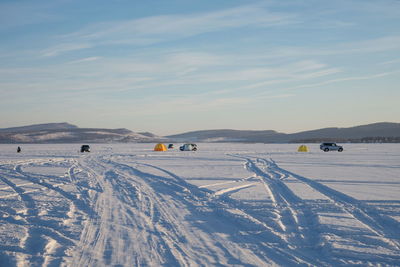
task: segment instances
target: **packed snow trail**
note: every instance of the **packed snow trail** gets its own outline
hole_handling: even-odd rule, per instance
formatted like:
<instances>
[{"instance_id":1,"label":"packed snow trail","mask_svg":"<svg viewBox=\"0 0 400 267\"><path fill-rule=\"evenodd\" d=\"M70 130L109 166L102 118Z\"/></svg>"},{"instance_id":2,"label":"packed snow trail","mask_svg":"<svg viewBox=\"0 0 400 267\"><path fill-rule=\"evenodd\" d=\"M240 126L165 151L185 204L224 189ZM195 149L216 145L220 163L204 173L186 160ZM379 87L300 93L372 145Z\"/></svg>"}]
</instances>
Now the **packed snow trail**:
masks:
<instances>
[{"instance_id":1,"label":"packed snow trail","mask_svg":"<svg viewBox=\"0 0 400 267\"><path fill-rule=\"evenodd\" d=\"M98 205L95 209L99 217L87 223L73 260L72 265L114 265L130 263L141 265L191 266L196 265L202 266L227 265L232 261L239 265L251 265L258 266L268 263L278 262L282 264L295 264L308 262L285 252L282 248L272 248L265 245L261 242L272 238L267 234L254 234L248 233L242 237L239 242L258 249L252 250L231 240L233 234L238 233L248 227L261 227L248 225L242 230L233 218L238 216L248 224L255 224L252 220L241 214L235 209L231 212L226 205L217 205L214 200L210 202L209 193L202 191L170 172L161 170L170 177L156 175L142 171L130 165L115 162L109 159L97 159L89 158L83 163L90 170L103 170L96 174L104 191L97 201ZM155 166L137 163L139 166L161 169ZM281 240L277 237L272 236L275 242ZM100 252L94 255L91 251Z\"/></svg>"},{"instance_id":2,"label":"packed snow trail","mask_svg":"<svg viewBox=\"0 0 400 267\"><path fill-rule=\"evenodd\" d=\"M314 218L318 215L312 211L312 207L307 207L307 204L296 196L285 184L283 180L289 178L293 178L298 180L325 196L337 207L341 208L343 212L347 213L364 225L369 230L380 239L373 241L393 252L385 258L388 262L395 263L399 261L400 223L392 218L381 214L373 208L351 197L310 179L301 176L281 168L271 159L256 158L255 160L237 155L232 155L246 160L246 168L258 175L262 181L266 183L267 190L272 196L273 202L277 204L284 230L288 229L285 225L282 220L290 221L288 225L297 227L297 231L301 228L309 233L300 233L301 238L294 238L300 240L305 238L309 239L309 243L317 242L321 238L314 235L322 230L318 225L318 220L310 221L310 218ZM360 243L365 242L365 238L357 240L357 236L355 242ZM376 259L376 255L370 258L371 262ZM285 209L289 210L289 214L285 214ZM300 223L300 219L309 221ZM312 226L314 229L306 229ZM300 218L298 214L303 214Z\"/></svg>"},{"instance_id":3,"label":"packed snow trail","mask_svg":"<svg viewBox=\"0 0 400 267\"><path fill-rule=\"evenodd\" d=\"M60 153L41 151L26 155L0 157L0 266L272 266L302 266L381 265L400 266L399 236L400 212L395 200L382 201L383 205L372 206L321 182L282 167L273 158L289 157L302 164L296 154L280 152L266 157L264 153L256 153L248 151L226 153L229 148L221 145L221 151L209 152L174 152L158 153L146 150L141 152L123 151L104 145L106 149L88 154L73 154L65 148ZM394 177L398 171L395 165L387 165ZM390 186L397 186L396 180L392 180Z\"/></svg>"},{"instance_id":4,"label":"packed snow trail","mask_svg":"<svg viewBox=\"0 0 400 267\"><path fill-rule=\"evenodd\" d=\"M301 181L327 197L337 205L341 206L343 209L365 225L376 234L387 240L389 244L393 246L396 249L400 249L399 241L400 237L400 223L393 219L387 216L379 214L375 209L364 204L348 195L344 194L315 181L290 172L279 167L277 165L272 159L262 161L270 168L279 173L285 174Z\"/></svg>"}]
</instances>

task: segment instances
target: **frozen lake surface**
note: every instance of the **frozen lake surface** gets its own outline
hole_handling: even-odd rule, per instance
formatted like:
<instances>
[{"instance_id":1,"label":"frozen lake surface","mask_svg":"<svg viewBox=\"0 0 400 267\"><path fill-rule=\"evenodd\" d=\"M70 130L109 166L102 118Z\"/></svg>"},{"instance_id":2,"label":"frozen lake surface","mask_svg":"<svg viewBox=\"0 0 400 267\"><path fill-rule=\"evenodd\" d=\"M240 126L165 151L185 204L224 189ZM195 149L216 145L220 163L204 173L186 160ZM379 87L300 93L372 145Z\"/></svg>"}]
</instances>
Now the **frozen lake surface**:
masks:
<instances>
[{"instance_id":1,"label":"frozen lake surface","mask_svg":"<svg viewBox=\"0 0 400 267\"><path fill-rule=\"evenodd\" d=\"M199 144L197 152L181 152L176 149L165 152L152 152L153 144L91 144L92 153L78 153L80 145L74 144L57 145L22 145L22 153L16 154L16 145L0 145L0 266L286 266L301 265L324 266L357 265L400 265L400 144L344 144L344 152L321 152L317 144L310 144L308 153L296 152L298 145L280 144Z\"/></svg>"}]
</instances>

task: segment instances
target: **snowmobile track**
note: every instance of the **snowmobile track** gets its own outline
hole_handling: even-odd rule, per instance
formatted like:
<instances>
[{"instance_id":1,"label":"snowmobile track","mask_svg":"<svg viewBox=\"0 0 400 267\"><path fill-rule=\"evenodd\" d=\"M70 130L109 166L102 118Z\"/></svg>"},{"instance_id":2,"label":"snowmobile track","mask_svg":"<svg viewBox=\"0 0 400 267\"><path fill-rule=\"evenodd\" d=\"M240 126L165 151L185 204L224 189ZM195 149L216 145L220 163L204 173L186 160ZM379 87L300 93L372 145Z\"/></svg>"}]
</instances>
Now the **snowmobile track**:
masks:
<instances>
[{"instance_id":1,"label":"snowmobile track","mask_svg":"<svg viewBox=\"0 0 400 267\"><path fill-rule=\"evenodd\" d=\"M307 185L328 198L335 205L341 208L345 212L350 215L364 225L371 231L382 239L386 244L388 249L398 251L400 247L399 244L399 232L395 229L400 229L400 224L396 221L384 215L378 213L378 211L371 207L341 192L339 192L331 188L320 183L296 174L281 168L271 159L267 160L268 159L257 158L256 160L264 165L267 172L268 172L277 179L280 177L291 177ZM394 256L394 260L398 257ZM254 171L260 171L252 169Z\"/></svg>"}]
</instances>

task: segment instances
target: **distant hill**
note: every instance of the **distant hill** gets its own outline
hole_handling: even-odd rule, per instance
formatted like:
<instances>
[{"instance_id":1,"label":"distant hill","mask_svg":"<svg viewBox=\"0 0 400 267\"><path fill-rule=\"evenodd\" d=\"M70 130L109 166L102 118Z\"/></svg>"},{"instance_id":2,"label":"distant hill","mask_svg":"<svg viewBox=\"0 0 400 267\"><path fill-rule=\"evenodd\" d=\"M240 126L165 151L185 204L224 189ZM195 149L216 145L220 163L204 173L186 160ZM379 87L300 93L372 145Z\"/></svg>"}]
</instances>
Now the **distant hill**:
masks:
<instances>
[{"instance_id":1,"label":"distant hill","mask_svg":"<svg viewBox=\"0 0 400 267\"><path fill-rule=\"evenodd\" d=\"M210 130L194 131L181 134L166 136L167 138L178 141L185 142L245 142L252 143L256 142L267 143L290 143L313 142L331 141L342 142L400 142L400 123L395 123L384 122L378 123L345 128L326 128L289 134L281 133L275 131L269 130L260 131L234 130L225 129L221 130Z\"/></svg>"},{"instance_id":2,"label":"distant hill","mask_svg":"<svg viewBox=\"0 0 400 267\"><path fill-rule=\"evenodd\" d=\"M256 143L303 143L328 141L343 142L393 142L400 143L400 123L395 123L384 122L345 128L326 128L295 133L290 134L282 133L271 130L254 131L250 130L234 130L228 129L195 131L163 137L147 132L143 132L137 133L124 128L116 129L94 128L83 128L67 123L50 123L0 129L0 143L124 143L133 142L137 143L142 142L233 142Z\"/></svg>"},{"instance_id":3,"label":"distant hill","mask_svg":"<svg viewBox=\"0 0 400 267\"><path fill-rule=\"evenodd\" d=\"M327 128L297 133L288 135L291 141L314 141L312 140L318 141L323 140L360 142L368 139L372 140L375 138L377 141L380 137L383 141L388 138L400 138L400 123L393 123L384 122L380 123L377 123L346 128Z\"/></svg>"},{"instance_id":4,"label":"distant hill","mask_svg":"<svg viewBox=\"0 0 400 267\"><path fill-rule=\"evenodd\" d=\"M79 128L76 126L65 122L63 123L56 123L38 124L18 127L6 128L0 129L0 132L26 132L30 131L47 130L51 130L70 129L74 129Z\"/></svg>"},{"instance_id":5,"label":"distant hill","mask_svg":"<svg viewBox=\"0 0 400 267\"><path fill-rule=\"evenodd\" d=\"M254 131L256 130L241 130L223 129L218 130L210 130L194 131L181 134L166 136L168 138L175 140L187 141L198 142L263 142L268 139L272 139L277 138L286 135L272 130Z\"/></svg>"},{"instance_id":6,"label":"distant hill","mask_svg":"<svg viewBox=\"0 0 400 267\"><path fill-rule=\"evenodd\" d=\"M141 135L154 138L155 137L157 138L160 137L150 132L140 132L137 134L141 134Z\"/></svg>"},{"instance_id":7,"label":"distant hill","mask_svg":"<svg viewBox=\"0 0 400 267\"><path fill-rule=\"evenodd\" d=\"M50 123L48 124L41 124L25 126L0 129L0 143L116 143L139 142L158 142L164 140L164 138L150 133L147 135L136 133L124 128L118 129L90 128L80 128L74 125L66 123Z\"/></svg>"}]
</instances>

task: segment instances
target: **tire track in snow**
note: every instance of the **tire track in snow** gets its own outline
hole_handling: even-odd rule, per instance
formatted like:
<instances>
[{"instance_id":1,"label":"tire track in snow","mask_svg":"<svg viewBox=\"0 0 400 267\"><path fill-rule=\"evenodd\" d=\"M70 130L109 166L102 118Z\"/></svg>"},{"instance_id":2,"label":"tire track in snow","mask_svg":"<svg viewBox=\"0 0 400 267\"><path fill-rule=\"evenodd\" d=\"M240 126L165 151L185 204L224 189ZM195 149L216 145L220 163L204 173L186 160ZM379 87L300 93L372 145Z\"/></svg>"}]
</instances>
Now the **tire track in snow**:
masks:
<instances>
[{"instance_id":1,"label":"tire track in snow","mask_svg":"<svg viewBox=\"0 0 400 267\"><path fill-rule=\"evenodd\" d=\"M37 185L39 185L55 192L62 196L69 201L71 201L74 205L79 211L84 213L89 216L94 214L92 209L84 201L80 199L76 196L64 190L59 186L46 182L45 179L54 178L59 178L57 177L47 176L23 171L23 166L24 165L20 164L15 166L15 171L22 176L19 178L24 180L29 181Z\"/></svg>"},{"instance_id":2,"label":"tire track in snow","mask_svg":"<svg viewBox=\"0 0 400 267\"><path fill-rule=\"evenodd\" d=\"M328 198L347 213L360 222L378 236L386 240L387 244L396 250L400 250L399 240L400 238L400 223L389 217L381 214L374 208L354 198L320 183L291 172L281 168L271 159L267 160L264 159L265 164L272 170L292 177L307 185Z\"/></svg>"},{"instance_id":3,"label":"tire track in snow","mask_svg":"<svg viewBox=\"0 0 400 267\"><path fill-rule=\"evenodd\" d=\"M10 250L19 253L21 262L29 262L30 264L41 265L52 262L59 261L63 254L62 249L53 249L58 246L53 244L57 243L69 246L74 246L74 240L57 230L47 225L47 223L40 219L39 212L32 197L27 193L30 193L17 185L10 180L14 178L21 179L21 177L12 172L8 169L2 166L2 175L0 175L0 179L12 189L17 195L19 200L23 203L25 210L22 218L24 223L22 225L25 227L26 231L25 237L20 240L20 248ZM49 241L51 242L51 246L49 246ZM5 177L8 173L8 178Z\"/></svg>"},{"instance_id":4,"label":"tire track in snow","mask_svg":"<svg viewBox=\"0 0 400 267\"><path fill-rule=\"evenodd\" d=\"M181 183L186 183L183 179L172 173L159 167L148 164L139 164L141 165L160 170L170 176L174 180L179 182L171 183L170 179L160 176L158 176L143 172L138 169L128 165L114 162L112 162L113 165L119 167L118 169L128 174L128 177L134 175L136 183L139 180L143 181L139 187L143 189L142 194L147 195L146 199L150 205L151 209L149 220L150 219L153 225L153 229L158 233L155 235L159 237L159 241L161 246L166 248L169 253L168 257L172 264L182 265L186 266L190 265L189 260L191 253L183 246L181 244L186 242L186 239L179 226L174 223L176 218L170 213L170 207L164 203L172 202L170 199L163 199L160 195L155 192L153 188L146 183L144 179L158 179L160 183L169 186L173 186L176 190L184 192L190 192L189 187L193 190L197 189L195 187L191 186L186 187ZM143 208L147 209L148 204L145 204ZM157 217L153 216L157 213Z\"/></svg>"},{"instance_id":5,"label":"tire track in snow","mask_svg":"<svg viewBox=\"0 0 400 267\"><path fill-rule=\"evenodd\" d=\"M48 188L41 188L37 189L25 190L24 191L22 194L27 194L42 191L48 190ZM18 193L13 193L6 195L2 195L1 194L0 199L12 197L16 196L20 196L19 195ZM23 184L19 184L15 186L17 187L20 187L28 185L36 185L33 183L27 183ZM61 184L53 184L54 187L59 187L65 185L64 183L59 183Z\"/></svg>"},{"instance_id":6,"label":"tire track in snow","mask_svg":"<svg viewBox=\"0 0 400 267\"><path fill-rule=\"evenodd\" d=\"M106 265L130 262L136 262L142 264L150 264L150 262L145 263L136 254L140 252L145 253L146 248L138 246L131 240L139 240L149 238L149 242L153 247L148 248L148 254L152 251L156 251L156 245L146 230L142 230L134 232L135 227L139 227L145 229L145 225L134 217L138 212L130 205L134 203L129 191L129 185L126 178L120 172L116 173L116 168L108 168L101 162L92 158L91 161L96 163L94 167L85 166L94 172L103 189L97 200L95 208L99 215L97 219L93 218L87 223L82 235L80 247L83 247L83 251L78 251L81 255L73 260L73 265L98 264L102 264ZM95 172L93 168L97 169L102 169L103 174ZM151 219L145 219L144 224L151 223ZM143 196L140 203L149 199ZM146 213L154 215L154 210ZM165 260L158 257L159 263ZM130 248L131 252L122 251ZM122 242L125 245L117 245ZM123 225L133 225L129 227ZM125 235L120 234L125 231ZM134 236L136 234L143 237ZM102 251L102 256L98 253ZM94 255L92 251L96 252Z\"/></svg>"},{"instance_id":7,"label":"tire track in snow","mask_svg":"<svg viewBox=\"0 0 400 267\"><path fill-rule=\"evenodd\" d=\"M0 195L0 199L4 198L15 197L13 196L18 196L21 194L27 194L40 191L48 190L50 188L43 187L36 189L26 190L22 187L34 185L38 185L37 183L31 182L25 182L23 183L15 184L13 185L17 188L21 188L21 192L19 192L19 193L14 190L12 190L16 193L13 193L5 195ZM0 169L6 172L10 172L12 171L4 167L6 165L2 165L1 164ZM59 187L65 185L65 183L60 183L56 184L53 184L54 187ZM22 177L16 177L14 173L10 174L14 176L14 177L23 180L27 180ZM1 187L0 190L6 190L4 189L10 188L10 184L6 187ZM44 162L42 161L34 161L35 163L38 162ZM30 160L28 164L33 164ZM14 165L13 169L17 168Z\"/></svg>"},{"instance_id":8,"label":"tire track in snow","mask_svg":"<svg viewBox=\"0 0 400 267\"><path fill-rule=\"evenodd\" d=\"M308 262L286 251L286 247L271 247L266 241L272 241L284 246L284 241L280 239L264 227L266 225L258 221L252 216L233 207L226 207L227 203L213 200L209 191L202 190L174 174L159 167L140 163L134 164L156 169L167 174L170 178L160 176L145 172L126 164L113 163L117 165L135 181L142 181L149 190L151 198L158 210L160 218L157 225L162 226L159 231L166 240L180 265L214 265L236 261L240 265L248 265L244 262L254 262L250 265L258 266L274 262L288 265ZM246 231L247 228L252 231L245 235L238 236L236 242L229 241L224 239L218 241L217 236L213 235L208 227L205 228L206 232L193 236L192 230L201 231L196 224L187 228L186 222L183 226L179 219L181 211L189 210L194 220L207 220L211 224L223 224L224 230L233 227L239 231ZM241 248L237 246L246 240L249 246L258 247L250 252L246 246ZM205 217L199 215L204 213L203 208L214 215ZM180 207L174 216L172 206ZM225 256L228 260L220 257L221 250ZM211 263L208 258L215 258ZM242 249L247 253L243 255ZM244 227L240 230L236 227ZM260 228L261 231L253 231ZM247 254L253 254L250 258ZM238 225L238 220L242 222Z\"/></svg>"},{"instance_id":9,"label":"tire track in snow","mask_svg":"<svg viewBox=\"0 0 400 267\"><path fill-rule=\"evenodd\" d=\"M89 181L91 176L90 177L90 173L87 173L88 175L87 179L83 180L77 178L77 173L79 173L80 172L75 170L79 169L79 163L75 162L74 163L68 170L68 176L72 184L74 184L79 191L81 192L85 190L89 191L89 190L98 192L102 192L102 189L100 185L96 182L95 186L92 186L88 183L94 181Z\"/></svg>"},{"instance_id":10,"label":"tire track in snow","mask_svg":"<svg viewBox=\"0 0 400 267\"><path fill-rule=\"evenodd\" d=\"M311 262L318 265L327 265L326 260L321 246L317 228L318 222L315 215L302 199L295 195L282 181L287 176L267 171L261 169L265 166L262 160L258 159L254 162L251 158L238 155L229 155L246 160L245 167L251 172L256 174L264 185L267 192L271 197L272 202L277 214L279 214L277 223L283 232L286 240L290 245L292 250Z\"/></svg>"},{"instance_id":11,"label":"tire track in snow","mask_svg":"<svg viewBox=\"0 0 400 267\"><path fill-rule=\"evenodd\" d=\"M15 186L20 187L29 185L33 185L35 183L28 182L30 183L15 184ZM0 187L0 190L4 190L10 187L8 186L6 187Z\"/></svg>"},{"instance_id":12,"label":"tire track in snow","mask_svg":"<svg viewBox=\"0 0 400 267\"><path fill-rule=\"evenodd\" d=\"M131 176L119 168L109 162L104 162L98 159L91 158L91 164L84 165L92 171L102 169L95 174L103 189L96 201L95 208L99 215L97 219L92 219L87 223L82 235L79 254L73 261L74 265L96 264L105 265L111 265L131 263L135 262L139 265L151 265L158 262L160 264L179 265L177 260L173 258L172 254L168 254L168 245L159 242L158 238L165 234L160 232L154 236L146 227L153 225L157 218L157 211L154 206L154 201L152 196L147 196L150 191L144 190L144 186L136 181L132 181ZM153 231L157 231L153 227ZM151 262L149 258L153 258ZM160 250L165 252L160 253Z\"/></svg>"},{"instance_id":13,"label":"tire track in snow","mask_svg":"<svg viewBox=\"0 0 400 267\"><path fill-rule=\"evenodd\" d=\"M278 240L283 243L287 243L286 242L285 238L281 239L281 235L269 226L263 222L251 215L243 209L241 209L239 204L231 198L227 198L226 193L237 191L245 187L254 186L252 185L241 186L233 188L229 188L221 191L218 195L220 197L224 194L224 199L229 200L223 204L225 205L228 204L228 207L224 209L224 215L230 217L238 215L264 228L271 234L275 235L276 240ZM279 258L283 255L288 259L295 257L296 264L302 263L303 264L319 265L323 264L324 260L320 259L315 260L315 255L310 256L303 253L302 252L298 253L289 248L290 252L290 257L287 253L288 249L284 244L282 247L275 247L273 252L279 251L274 256L275 260ZM185 180L166 170L159 167L148 164L142 164L156 169L164 172L169 175L173 178L175 178L177 182L182 183L190 187L193 185L187 183ZM249 179L254 178L254 175L244 179L240 179L239 181L243 181ZM213 204L220 206L220 204L214 200ZM287 176L284 175L280 178L284 178ZM211 193L212 196L215 196L215 193ZM270 252L271 254L275 254Z\"/></svg>"},{"instance_id":14,"label":"tire track in snow","mask_svg":"<svg viewBox=\"0 0 400 267\"><path fill-rule=\"evenodd\" d=\"M93 201L92 196L96 197L99 193L103 192L103 189L96 179L93 180L94 175L90 172L84 173L84 178L78 178L76 169L81 170L79 163L75 160L68 170L67 173L69 179L71 183L75 188L78 192L74 198L79 201L79 203L84 209L89 211L90 214L87 213L85 214L96 218L96 214L91 205L91 201ZM69 218L65 223L70 223L77 220L77 216L80 210L76 205L76 201L71 201L70 204L69 211L67 214ZM94 183L94 186L91 184Z\"/></svg>"},{"instance_id":15,"label":"tire track in snow","mask_svg":"<svg viewBox=\"0 0 400 267\"><path fill-rule=\"evenodd\" d=\"M372 245L366 242L372 242L373 247L374 246L384 247L394 254L385 255L385 261L393 263L399 260L398 238L399 232L397 231L399 223L391 218L384 215L380 215L377 210L351 197L312 180L280 168L272 159L266 160L267 159L256 158L257 162L264 163L266 171L277 178L282 177L281 180L287 178L293 178L301 182L328 198L332 204L340 208L343 212L348 214L363 225L380 239L379 243L375 240L361 237L353 236L351 237L359 244ZM381 257L378 253L371 256L365 255L364 258L369 261L372 262ZM349 260L352 257L350 252ZM389 232L389 237L385 234ZM343 255L344 254L340 254L342 259Z\"/></svg>"},{"instance_id":16,"label":"tire track in snow","mask_svg":"<svg viewBox=\"0 0 400 267\"><path fill-rule=\"evenodd\" d=\"M105 221L110 217L109 212L113 208L110 199L109 201L110 194L106 187L105 183L102 179L100 174L93 169L88 162L93 162L92 165L95 164L94 158L88 155L88 156L81 157L79 164L80 169L85 171L88 176L96 180L102 190L91 197L84 195L86 201L93 211L93 215L86 218L83 223L83 227L80 238L73 252L73 256L70 262L71 266L90 266L105 265L103 255L98 251L104 251L106 245L104 235L105 230L107 226ZM70 176L70 180L74 181L75 176Z\"/></svg>"}]
</instances>

